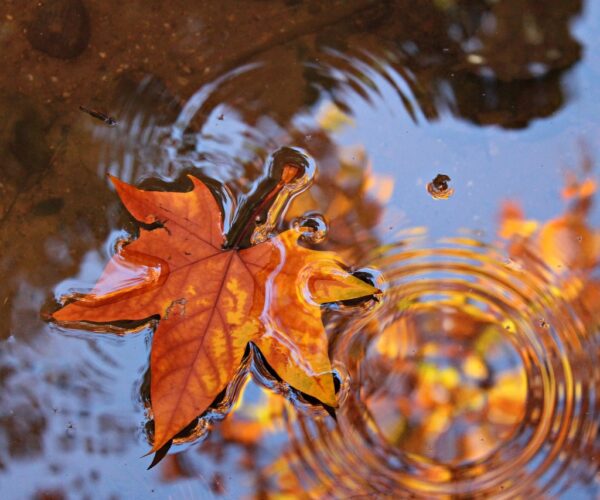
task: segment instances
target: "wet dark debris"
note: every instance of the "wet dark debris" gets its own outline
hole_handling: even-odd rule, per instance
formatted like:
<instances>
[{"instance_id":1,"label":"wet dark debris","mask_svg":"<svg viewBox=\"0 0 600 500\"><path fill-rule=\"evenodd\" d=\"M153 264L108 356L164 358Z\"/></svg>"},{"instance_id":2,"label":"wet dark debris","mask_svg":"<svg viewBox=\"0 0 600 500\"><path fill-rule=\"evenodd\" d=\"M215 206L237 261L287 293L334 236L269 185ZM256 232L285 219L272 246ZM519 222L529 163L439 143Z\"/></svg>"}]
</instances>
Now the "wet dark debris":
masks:
<instances>
[{"instance_id":1,"label":"wet dark debris","mask_svg":"<svg viewBox=\"0 0 600 500\"><path fill-rule=\"evenodd\" d=\"M426 187L429 194L435 199L446 199L453 195L454 191L448 184L451 180L449 176L445 174L438 174L432 181L428 183Z\"/></svg>"}]
</instances>

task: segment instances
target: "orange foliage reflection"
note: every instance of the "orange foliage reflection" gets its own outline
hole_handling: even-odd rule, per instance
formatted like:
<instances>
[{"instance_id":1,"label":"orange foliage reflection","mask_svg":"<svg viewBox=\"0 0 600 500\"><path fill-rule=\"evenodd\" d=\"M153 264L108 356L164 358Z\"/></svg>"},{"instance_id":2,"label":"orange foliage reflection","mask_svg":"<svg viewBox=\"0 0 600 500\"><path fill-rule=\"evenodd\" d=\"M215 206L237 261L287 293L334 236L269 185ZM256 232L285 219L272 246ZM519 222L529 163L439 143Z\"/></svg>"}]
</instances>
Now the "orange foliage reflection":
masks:
<instances>
[{"instance_id":1,"label":"orange foliage reflection","mask_svg":"<svg viewBox=\"0 0 600 500\"><path fill-rule=\"evenodd\" d=\"M580 177L569 173L562 194L567 206L565 212L546 222L528 219L517 201L507 201L501 209L498 231L501 242L493 247L464 237L446 241L441 247L413 249L407 241L423 234L419 229L407 234L407 240L386 248L373 260L390 281L383 305L368 318L355 321L351 315L330 319L331 357L342 378L336 419L247 380L238 403L203 446L204 451L219 456L228 446L242 447L240 466L253 475L256 498L308 498L341 497L353 494L387 496L403 492L419 498L439 498L475 494L485 497L543 496L549 491L563 491L578 480L589 485L597 470L590 458L596 450L598 411L594 388L599 375L595 364L600 284L595 274L600 258L600 233L589 221L597 183L587 168ZM247 387L253 387L254 397L246 397Z\"/></svg>"}]
</instances>

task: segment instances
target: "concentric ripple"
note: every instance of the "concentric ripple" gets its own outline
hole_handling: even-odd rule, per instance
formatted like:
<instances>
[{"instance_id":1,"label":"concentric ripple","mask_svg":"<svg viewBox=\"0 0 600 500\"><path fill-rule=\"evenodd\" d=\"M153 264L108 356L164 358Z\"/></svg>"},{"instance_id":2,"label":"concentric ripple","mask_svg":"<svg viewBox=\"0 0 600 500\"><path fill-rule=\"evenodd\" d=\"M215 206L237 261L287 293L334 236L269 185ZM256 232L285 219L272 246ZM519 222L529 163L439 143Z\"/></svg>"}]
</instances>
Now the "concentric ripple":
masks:
<instances>
[{"instance_id":1,"label":"concentric ripple","mask_svg":"<svg viewBox=\"0 0 600 500\"><path fill-rule=\"evenodd\" d=\"M358 494L426 498L455 496L473 498L513 498L526 495L553 496L566 491L582 494L597 479L599 401L596 393L600 376L598 329L578 297L584 283L584 276L557 276L529 251L519 263L508 259L501 251L467 238L446 240L428 248L424 238L415 238L385 249L374 262L389 280L384 303L367 318L339 320L332 330L345 332L334 341L332 357L343 378L336 424L330 419L316 421L300 416L287 423L293 440L292 466L311 496L343 497Z\"/></svg>"}]
</instances>

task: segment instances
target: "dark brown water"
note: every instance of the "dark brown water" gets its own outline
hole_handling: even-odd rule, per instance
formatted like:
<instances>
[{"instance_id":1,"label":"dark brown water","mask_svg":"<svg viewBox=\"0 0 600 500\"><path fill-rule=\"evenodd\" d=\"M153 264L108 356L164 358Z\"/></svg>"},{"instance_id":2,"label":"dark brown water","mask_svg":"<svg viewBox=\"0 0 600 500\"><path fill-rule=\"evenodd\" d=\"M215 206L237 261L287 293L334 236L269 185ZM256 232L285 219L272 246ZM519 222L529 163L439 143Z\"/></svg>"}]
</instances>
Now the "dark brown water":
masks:
<instances>
[{"instance_id":1,"label":"dark brown water","mask_svg":"<svg viewBox=\"0 0 600 500\"><path fill-rule=\"evenodd\" d=\"M598 498L599 436L600 211L594 201L600 133L600 4L594 1L528 0L329 1L166 2L150 1L48 0L31 4L8 0L0 3L0 409L0 498L18 498L405 497L426 498ZM201 423L196 433L176 445L162 463L148 472L144 387L152 328L123 336L57 328L41 318L67 292L90 289L119 242L137 230L109 185L106 172L148 188L183 188L187 172L209 181L231 222L233 202L253 189L270 154L284 145L304 148L318 167L312 187L293 200L280 227L296 226L314 240L315 248L337 250L354 269L372 268L385 293L381 303L328 308L324 315L331 341L330 356L342 380L337 421L269 377L259 362L240 375L238 396L227 418ZM433 196L428 186L440 173L449 177L450 196Z\"/></svg>"}]
</instances>

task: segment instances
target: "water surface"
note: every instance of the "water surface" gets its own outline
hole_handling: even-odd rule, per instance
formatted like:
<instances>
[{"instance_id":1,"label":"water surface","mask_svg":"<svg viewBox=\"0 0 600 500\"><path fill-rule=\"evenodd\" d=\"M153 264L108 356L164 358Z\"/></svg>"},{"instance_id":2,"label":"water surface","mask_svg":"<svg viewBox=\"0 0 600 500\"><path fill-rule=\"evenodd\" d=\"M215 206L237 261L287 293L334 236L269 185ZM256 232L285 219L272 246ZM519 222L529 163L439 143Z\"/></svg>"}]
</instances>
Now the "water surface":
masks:
<instances>
[{"instance_id":1,"label":"water surface","mask_svg":"<svg viewBox=\"0 0 600 500\"><path fill-rule=\"evenodd\" d=\"M316 498L356 495L436 497L542 496L593 498L599 495L598 474L598 271L600 211L588 186L598 181L600 5L592 1L418 1L312 1L190 2L59 0L26 6L7 0L0 7L0 108L3 119L0 128L0 493L9 498L142 498L269 497L287 493ZM337 250L354 269L378 268L387 291L380 305L326 311L332 359L342 378L337 425L325 411L298 398L285 399L258 365L240 383L243 389L228 418L214 423L204 438L178 446L161 464L148 472L144 386L152 328L125 336L57 328L42 318L65 292L90 289L119 241L137 231L107 181L106 172L148 188L185 189L188 172L208 181L226 207L253 188L269 155L284 145L305 148L319 169L312 187L293 201L279 229L307 213L321 213L327 222L327 239L314 248ZM425 186L439 174L450 176L451 197L434 200ZM115 126L80 111L80 105L114 118Z\"/></svg>"}]
</instances>

